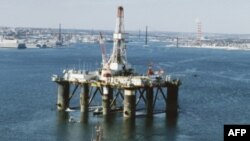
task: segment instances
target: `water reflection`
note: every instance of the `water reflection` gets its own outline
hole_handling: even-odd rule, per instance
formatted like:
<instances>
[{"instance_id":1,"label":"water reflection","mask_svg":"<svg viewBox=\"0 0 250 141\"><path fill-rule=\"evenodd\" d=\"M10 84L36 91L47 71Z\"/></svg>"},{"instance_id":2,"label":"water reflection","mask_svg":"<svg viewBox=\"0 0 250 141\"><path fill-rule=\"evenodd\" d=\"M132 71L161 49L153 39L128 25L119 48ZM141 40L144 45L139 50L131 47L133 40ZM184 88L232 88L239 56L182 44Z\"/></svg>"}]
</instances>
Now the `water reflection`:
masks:
<instances>
[{"instance_id":1,"label":"water reflection","mask_svg":"<svg viewBox=\"0 0 250 141\"><path fill-rule=\"evenodd\" d=\"M135 119L131 118L132 119L126 118L123 119L122 130L123 140L131 140L135 139L136 135L135 137L135 131L136 133L135 128L136 130L135 123Z\"/></svg>"},{"instance_id":2,"label":"water reflection","mask_svg":"<svg viewBox=\"0 0 250 141\"><path fill-rule=\"evenodd\" d=\"M61 112L57 111L57 121L56 140L61 141L65 141L72 140L77 141L86 140L90 140L95 134L95 126L100 125L103 130L103 136L104 140L113 141L135 141L139 140L152 141L158 140L177 141L177 134L178 130L177 126L178 122L178 113L171 113L163 114L159 116L155 115L151 117L147 116L143 117L139 117L134 119L127 118L123 118L122 115L117 114L113 114L106 116L92 116L91 114L82 112L78 117L80 122L70 122L70 114L67 112Z\"/></svg>"},{"instance_id":3,"label":"water reflection","mask_svg":"<svg viewBox=\"0 0 250 141\"><path fill-rule=\"evenodd\" d=\"M110 127L113 123L114 125L114 123L116 119L116 113L114 113L112 114L103 116L103 124L104 122L107 126L107 123Z\"/></svg>"},{"instance_id":4,"label":"water reflection","mask_svg":"<svg viewBox=\"0 0 250 141\"><path fill-rule=\"evenodd\" d=\"M68 123L69 117L69 113L64 111L57 111L57 121L58 125L62 125L63 124Z\"/></svg>"},{"instance_id":5,"label":"water reflection","mask_svg":"<svg viewBox=\"0 0 250 141\"><path fill-rule=\"evenodd\" d=\"M113 137L116 137L118 133L117 130L114 129L118 126L119 126L119 123L117 123L116 118L117 118L115 113L113 114L107 115L100 118L103 118L102 126L103 130L103 136L104 140L111 140L115 138Z\"/></svg>"},{"instance_id":6,"label":"water reflection","mask_svg":"<svg viewBox=\"0 0 250 141\"><path fill-rule=\"evenodd\" d=\"M89 120L89 113L87 112L80 112L80 122L84 124L87 124Z\"/></svg>"},{"instance_id":7,"label":"water reflection","mask_svg":"<svg viewBox=\"0 0 250 141\"><path fill-rule=\"evenodd\" d=\"M177 130L178 114L177 112L172 112L170 113L166 113L166 118L167 134L167 139L171 141L175 141L176 140Z\"/></svg>"},{"instance_id":8,"label":"water reflection","mask_svg":"<svg viewBox=\"0 0 250 141\"><path fill-rule=\"evenodd\" d=\"M69 138L68 133L69 132L68 129L69 113L64 111L57 111L57 129L56 140L58 141L62 141L67 140L68 136Z\"/></svg>"},{"instance_id":9,"label":"water reflection","mask_svg":"<svg viewBox=\"0 0 250 141\"><path fill-rule=\"evenodd\" d=\"M144 137L145 135L144 139L148 141L153 141L153 135L152 135L154 131L155 130L153 126L154 118L153 116L149 117L151 116L147 116L145 117L144 126L141 127L145 127L143 129L145 134Z\"/></svg>"}]
</instances>

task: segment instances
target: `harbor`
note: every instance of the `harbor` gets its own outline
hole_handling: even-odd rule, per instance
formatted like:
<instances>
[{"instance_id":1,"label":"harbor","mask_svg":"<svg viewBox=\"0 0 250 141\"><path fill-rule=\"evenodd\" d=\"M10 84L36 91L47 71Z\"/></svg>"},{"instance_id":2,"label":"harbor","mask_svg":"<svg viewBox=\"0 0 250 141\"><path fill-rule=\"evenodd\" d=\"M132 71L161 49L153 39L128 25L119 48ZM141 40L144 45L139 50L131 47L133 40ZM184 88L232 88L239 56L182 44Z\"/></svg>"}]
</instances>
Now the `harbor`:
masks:
<instances>
[{"instance_id":1,"label":"harbor","mask_svg":"<svg viewBox=\"0 0 250 141\"><path fill-rule=\"evenodd\" d=\"M108 44L109 43L113 43L113 30L87 29L76 29L64 28L62 24L59 23L57 28L44 28L22 27L0 27L0 48L19 49L28 49L61 48L70 47L76 44L99 44L99 33L102 32L103 36L103 41ZM152 29L146 25L141 25L138 31L134 30L130 30L126 31L126 35L125 42L136 43L140 42L144 43L144 47L150 46L150 44L158 43L165 44L165 47L175 47L198 48L205 48L231 50L250 50L250 34L233 34L213 33L209 33L204 30L204 26L201 20L197 19L193 25L195 29L191 32L175 32L159 31Z\"/></svg>"},{"instance_id":2,"label":"harbor","mask_svg":"<svg viewBox=\"0 0 250 141\"><path fill-rule=\"evenodd\" d=\"M65 48L77 44L99 44L99 31L104 35L103 40L107 43L113 43L113 31L109 30L93 30L71 29L65 29L59 24L58 28L38 28L18 27L14 28L10 27L0 27L0 48L7 48L14 49L18 48L18 44L23 45L28 49L51 48L61 47ZM147 32L139 30L137 31L127 31L126 33L127 35L126 42L135 43L141 42L148 45L143 45L146 46L156 43L165 44L165 47L176 47L199 48L205 48L233 50L250 50L250 35L246 34L239 35L235 34L229 35L228 34L202 33L202 37L197 37L196 31L188 33L169 32L153 31L149 28ZM58 38L61 33L60 39Z\"/></svg>"}]
</instances>

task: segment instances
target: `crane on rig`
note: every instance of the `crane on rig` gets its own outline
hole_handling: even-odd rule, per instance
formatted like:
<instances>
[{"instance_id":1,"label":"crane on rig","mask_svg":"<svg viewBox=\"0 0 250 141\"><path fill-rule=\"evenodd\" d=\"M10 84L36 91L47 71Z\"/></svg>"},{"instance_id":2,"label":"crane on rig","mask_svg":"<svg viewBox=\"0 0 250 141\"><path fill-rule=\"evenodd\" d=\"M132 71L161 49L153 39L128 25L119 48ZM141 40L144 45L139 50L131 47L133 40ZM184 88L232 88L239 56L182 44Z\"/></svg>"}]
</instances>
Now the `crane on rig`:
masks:
<instances>
[{"instance_id":1,"label":"crane on rig","mask_svg":"<svg viewBox=\"0 0 250 141\"><path fill-rule=\"evenodd\" d=\"M100 80L107 81L108 81L108 78L111 77L111 71L107 60L106 49L102 33L100 31L100 35L99 42L101 50L102 58L102 64L101 75Z\"/></svg>"},{"instance_id":2,"label":"crane on rig","mask_svg":"<svg viewBox=\"0 0 250 141\"><path fill-rule=\"evenodd\" d=\"M100 33L100 37L99 42L101 50L102 56L102 64L104 68L107 64L107 59L106 50L105 43L104 42L102 33L100 31L99 35Z\"/></svg>"}]
</instances>

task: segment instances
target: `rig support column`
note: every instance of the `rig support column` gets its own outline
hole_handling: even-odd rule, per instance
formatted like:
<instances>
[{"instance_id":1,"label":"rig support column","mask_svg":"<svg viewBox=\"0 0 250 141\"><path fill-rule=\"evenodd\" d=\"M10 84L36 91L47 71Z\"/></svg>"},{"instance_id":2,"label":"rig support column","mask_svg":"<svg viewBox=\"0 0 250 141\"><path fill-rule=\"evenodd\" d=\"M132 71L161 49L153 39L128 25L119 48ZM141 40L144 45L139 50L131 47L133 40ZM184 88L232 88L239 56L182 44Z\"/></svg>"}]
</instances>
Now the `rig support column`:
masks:
<instances>
[{"instance_id":1,"label":"rig support column","mask_svg":"<svg viewBox=\"0 0 250 141\"><path fill-rule=\"evenodd\" d=\"M168 88L167 89L167 104L166 111L169 113L177 113L178 109L178 89L179 85L174 83L175 84L169 84Z\"/></svg>"},{"instance_id":2,"label":"rig support column","mask_svg":"<svg viewBox=\"0 0 250 141\"><path fill-rule=\"evenodd\" d=\"M81 112L88 112L88 108L89 94L89 87L87 83L85 83L81 85L80 101L80 108Z\"/></svg>"},{"instance_id":3,"label":"rig support column","mask_svg":"<svg viewBox=\"0 0 250 141\"><path fill-rule=\"evenodd\" d=\"M102 103L103 115L108 115L110 111L110 99L108 98L110 98L109 94L110 96L109 92L109 88L106 86L104 86L103 89Z\"/></svg>"},{"instance_id":4,"label":"rig support column","mask_svg":"<svg viewBox=\"0 0 250 141\"><path fill-rule=\"evenodd\" d=\"M70 86L69 82L62 81L64 82L57 82L58 86L58 92L57 105L57 109L60 110L66 110L69 106L69 100Z\"/></svg>"},{"instance_id":5,"label":"rig support column","mask_svg":"<svg viewBox=\"0 0 250 141\"><path fill-rule=\"evenodd\" d=\"M154 91L153 87L147 87L146 90L146 111L148 116L152 116L153 112L153 99L154 99L153 95Z\"/></svg>"},{"instance_id":6,"label":"rig support column","mask_svg":"<svg viewBox=\"0 0 250 141\"><path fill-rule=\"evenodd\" d=\"M110 104L113 104L110 102L112 102L114 98L113 93L113 88L109 87L108 91L109 89L108 94L109 92L109 100ZM114 100L113 105L110 105L112 107L110 107L112 111L113 108L114 110L116 106L116 102Z\"/></svg>"},{"instance_id":7,"label":"rig support column","mask_svg":"<svg viewBox=\"0 0 250 141\"><path fill-rule=\"evenodd\" d=\"M124 94L124 103L123 116L126 117L131 118L135 117L136 105L136 96L134 92L134 90L130 89L125 89Z\"/></svg>"}]
</instances>

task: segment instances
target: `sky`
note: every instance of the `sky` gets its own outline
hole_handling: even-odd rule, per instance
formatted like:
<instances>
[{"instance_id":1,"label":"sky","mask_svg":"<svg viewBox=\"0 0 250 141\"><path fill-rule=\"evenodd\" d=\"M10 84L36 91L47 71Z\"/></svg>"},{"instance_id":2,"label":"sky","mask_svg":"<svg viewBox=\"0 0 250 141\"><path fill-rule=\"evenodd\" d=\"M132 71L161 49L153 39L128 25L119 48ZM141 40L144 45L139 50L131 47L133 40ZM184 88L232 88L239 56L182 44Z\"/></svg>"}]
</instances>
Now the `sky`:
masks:
<instances>
[{"instance_id":1,"label":"sky","mask_svg":"<svg viewBox=\"0 0 250 141\"><path fill-rule=\"evenodd\" d=\"M124 7L125 15L125 30L144 30L146 25L148 25L150 31L187 32L196 32L197 25L195 21L198 19L202 22L202 31L206 33L223 33L250 34L250 0L0 0L0 26L23 27L32 27L55 28L61 23L63 28L80 29L89 29L96 30L100 29L105 30L113 30L115 26L115 20L117 7L121 5Z\"/></svg>"}]
</instances>

